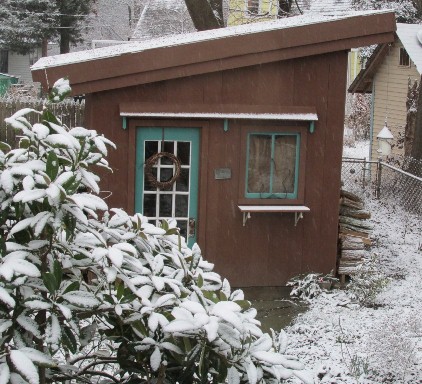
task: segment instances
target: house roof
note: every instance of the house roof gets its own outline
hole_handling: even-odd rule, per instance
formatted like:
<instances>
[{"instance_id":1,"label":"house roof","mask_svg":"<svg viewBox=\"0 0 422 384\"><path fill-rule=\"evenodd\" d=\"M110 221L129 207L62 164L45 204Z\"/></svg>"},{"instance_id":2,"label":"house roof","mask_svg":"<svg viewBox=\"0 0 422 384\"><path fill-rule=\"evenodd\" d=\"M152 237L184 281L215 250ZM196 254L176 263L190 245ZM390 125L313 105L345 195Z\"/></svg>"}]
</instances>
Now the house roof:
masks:
<instances>
[{"instance_id":1,"label":"house roof","mask_svg":"<svg viewBox=\"0 0 422 384\"><path fill-rule=\"evenodd\" d=\"M372 93L372 85L373 79L381 63L388 52L388 48L387 44L379 44L368 60L364 69L362 69L349 88L349 92L354 93ZM417 36L418 32L422 31L422 25L418 24L409 24L397 23L396 37L400 40L416 67L417 71L422 75L422 43L419 41Z\"/></svg>"},{"instance_id":2,"label":"house roof","mask_svg":"<svg viewBox=\"0 0 422 384\"><path fill-rule=\"evenodd\" d=\"M417 36L418 32L422 31L422 25L418 24L405 24L397 23L397 35L416 67L419 74L422 74L422 43L418 40Z\"/></svg>"},{"instance_id":3,"label":"house roof","mask_svg":"<svg viewBox=\"0 0 422 384\"><path fill-rule=\"evenodd\" d=\"M351 0L317 0L312 3L309 9L310 12L315 13L315 12L327 15L343 15L348 14L353 11Z\"/></svg>"},{"instance_id":4,"label":"house roof","mask_svg":"<svg viewBox=\"0 0 422 384\"><path fill-rule=\"evenodd\" d=\"M386 11L359 12L344 16L331 17L307 15L271 21L179 35L80 52L42 58L32 67L34 81L40 81L47 90L60 77L69 77L74 94L89 93L212 72L343 50L371 44L391 42L394 38L395 24L394 13Z\"/></svg>"},{"instance_id":5,"label":"house roof","mask_svg":"<svg viewBox=\"0 0 422 384\"><path fill-rule=\"evenodd\" d=\"M175 34L186 33L195 31L194 26L189 14L184 0L156 0L148 2L143 10L133 34L130 40L146 40L162 36Z\"/></svg>"}]
</instances>

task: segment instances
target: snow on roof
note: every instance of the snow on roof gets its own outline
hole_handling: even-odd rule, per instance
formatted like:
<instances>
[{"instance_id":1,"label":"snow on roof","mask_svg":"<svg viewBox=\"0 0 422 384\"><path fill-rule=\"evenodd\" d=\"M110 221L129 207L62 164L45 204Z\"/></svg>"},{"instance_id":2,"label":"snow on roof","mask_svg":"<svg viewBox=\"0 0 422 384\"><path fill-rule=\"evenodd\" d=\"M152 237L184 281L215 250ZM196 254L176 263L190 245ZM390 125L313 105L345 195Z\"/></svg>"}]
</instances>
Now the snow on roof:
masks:
<instances>
[{"instance_id":1,"label":"snow on roof","mask_svg":"<svg viewBox=\"0 0 422 384\"><path fill-rule=\"evenodd\" d=\"M387 13L390 11L380 10L382 11L368 11L352 12L347 15L339 15L330 17L326 15L318 14L309 14L293 17L257 23L248 24L230 27L178 35L168 36L150 40L137 42L116 46L107 47L41 58L31 68L31 70L38 70L47 68L108 58L160 48L189 44L207 41L242 35L246 35L308 25L333 21L347 19L356 16L366 16Z\"/></svg>"},{"instance_id":2,"label":"snow on roof","mask_svg":"<svg viewBox=\"0 0 422 384\"><path fill-rule=\"evenodd\" d=\"M422 45L419 41L417 37L418 32L422 29L422 25L418 24L407 24L397 23L397 34L404 47L415 65L419 74L422 74Z\"/></svg>"},{"instance_id":3,"label":"snow on roof","mask_svg":"<svg viewBox=\"0 0 422 384\"><path fill-rule=\"evenodd\" d=\"M119 116L128 117L149 117L172 118L193 118L216 119L237 119L252 120L256 119L263 120L281 120L304 121L318 121L318 117L316 113L214 113L206 112L202 113L200 112L196 113L188 112L121 112Z\"/></svg>"}]
</instances>

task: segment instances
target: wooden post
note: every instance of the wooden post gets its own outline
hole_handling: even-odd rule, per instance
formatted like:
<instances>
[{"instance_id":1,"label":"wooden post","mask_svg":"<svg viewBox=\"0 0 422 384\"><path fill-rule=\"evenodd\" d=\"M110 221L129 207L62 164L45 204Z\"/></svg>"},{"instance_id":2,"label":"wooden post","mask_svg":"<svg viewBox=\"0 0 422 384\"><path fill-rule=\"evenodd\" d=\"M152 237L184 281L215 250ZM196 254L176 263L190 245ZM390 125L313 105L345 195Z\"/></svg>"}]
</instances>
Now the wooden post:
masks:
<instances>
[{"instance_id":1,"label":"wooden post","mask_svg":"<svg viewBox=\"0 0 422 384\"><path fill-rule=\"evenodd\" d=\"M362 185L363 189L365 189L365 185L366 173L366 157L364 157L363 168L363 174Z\"/></svg>"},{"instance_id":2,"label":"wooden post","mask_svg":"<svg viewBox=\"0 0 422 384\"><path fill-rule=\"evenodd\" d=\"M381 182L382 170L381 158L378 159L377 167L377 171L376 186L376 198L379 199L380 197Z\"/></svg>"}]
</instances>

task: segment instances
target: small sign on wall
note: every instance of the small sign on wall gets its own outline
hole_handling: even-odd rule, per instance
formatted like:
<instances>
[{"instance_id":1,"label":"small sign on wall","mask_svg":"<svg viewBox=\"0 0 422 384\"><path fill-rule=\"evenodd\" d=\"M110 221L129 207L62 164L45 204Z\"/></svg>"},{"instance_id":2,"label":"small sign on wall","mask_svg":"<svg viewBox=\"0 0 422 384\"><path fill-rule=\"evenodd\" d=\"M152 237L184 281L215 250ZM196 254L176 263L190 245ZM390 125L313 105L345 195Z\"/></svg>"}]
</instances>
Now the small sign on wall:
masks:
<instances>
[{"instance_id":1,"label":"small sign on wall","mask_svg":"<svg viewBox=\"0 0 422 384\"><path fill-rule=\"evenodd\" d=\"M226 180L231 179L231 169L229 168L218 168L214 170L216 180Z\"/></svg>"}]
</instances>

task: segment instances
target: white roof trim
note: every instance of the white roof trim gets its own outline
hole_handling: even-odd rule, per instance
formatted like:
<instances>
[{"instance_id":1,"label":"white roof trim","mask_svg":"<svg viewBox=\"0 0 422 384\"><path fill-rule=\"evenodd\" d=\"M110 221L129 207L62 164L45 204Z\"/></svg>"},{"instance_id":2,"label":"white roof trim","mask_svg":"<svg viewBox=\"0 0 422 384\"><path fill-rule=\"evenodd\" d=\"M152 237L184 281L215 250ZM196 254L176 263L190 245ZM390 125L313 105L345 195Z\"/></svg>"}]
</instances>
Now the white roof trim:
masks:
<instances>
[{"instance_id":1,"label":"white roof trim","mask_svg":"<svg viewBox=\"0 0 422 384\"><path fill-rule=\"evenodd\" d=\"M161 118L186 118L209 119L230 119L259 120L281 120L304 121L318 121L318 117L316 113L243 113L186 113L182 112L178 113L168 112L120 112L120 116L125 117L138 117Z\"/></svg>"}]
</instances>

